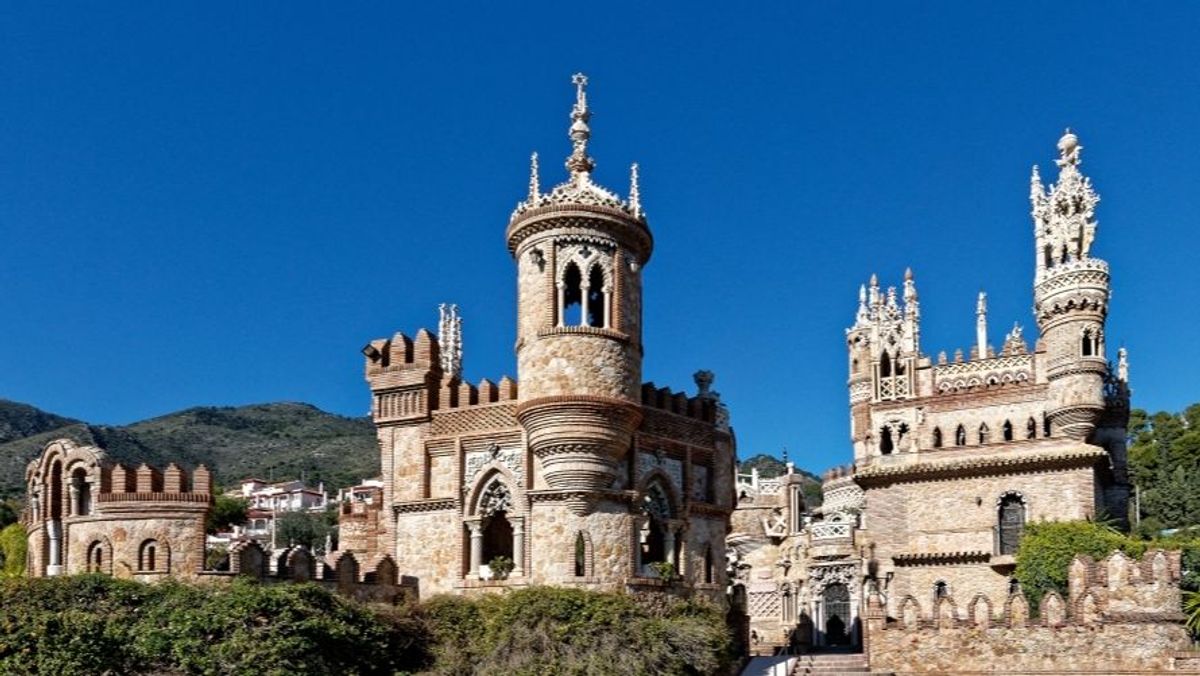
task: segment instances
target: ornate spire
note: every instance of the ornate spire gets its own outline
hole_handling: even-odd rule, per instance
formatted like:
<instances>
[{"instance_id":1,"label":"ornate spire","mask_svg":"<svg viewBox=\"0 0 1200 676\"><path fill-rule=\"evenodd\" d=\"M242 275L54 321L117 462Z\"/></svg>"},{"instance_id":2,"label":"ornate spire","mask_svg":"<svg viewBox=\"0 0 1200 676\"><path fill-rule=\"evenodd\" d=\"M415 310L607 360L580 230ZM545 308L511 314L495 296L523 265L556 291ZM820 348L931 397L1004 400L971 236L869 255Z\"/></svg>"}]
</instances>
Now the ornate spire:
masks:
<instances>
[{"instance_id":1,"label":"ornate spire","mask_svg":"<svg viewBox=\"0 0 1200 676\"><path fill-rule=\"evenodd\" d=\"M462 323L456 304L439 304L439 334L438 339L440 351L440 362L444 376L450 378L461 379L462 373Z\"/></svg>"},{"instance_id":2,"label":"ornate spire","mask_svg":"<svg viewBox=\"0 0 1200 676\"><path fill-rule=\"evenodd\" d=\"M1129 367L1127 349L1121 346L1118 350L1117 377L1120 382L1124 383L1128 383L1129 379Z\"/></svg>"},{"instance_id":3,"label":"ornate spire","mask_svg":"<svg viewBox=\"0 0 1200 676\"><path fill-rule=\"evenodd\" d=\"M639 176L639 167L637 163L633 163L631 166L630 185L628 205L634 216L639 217L643 216L640 201Z\"/></svg>"},{"instance_id":4,"label":"ornate spire","mask_svg":"<svg viewBox=\"0 0 1200 676\"><path fill-rule=\"evenodd\" d=\"M539 173L538 156L537 152L533 152L531 156L531 162L528 203L534 205L540 196L540 188Z\"/></svg>"},{"instance_id":5,"label":"ornate spire","mask_svg":"<svg viewBox=\"0 0 1200 676\"><path fill-rule=\"evenodd\" d=\"M854 328L860 328L869 325L870 315L867 304L867 293L865 285L861 285L859 292L859 303Z\"/></svg>"},{"instance_id":6,"label":"ornate spire","mask_svg":"<svg viewBox=\"0 0 1200 676\"><path fill-rule=\"evenodd\" d=\"M1031 180L1031 194L1032 212L1035 228L1039 270L1054 267L1062 263L1089 257L1090 248L1095 236L1096 223L1094 210L1100 199L1088 179L1079 170L1082 149L1077 136L1068 129L1056 144L1060 155L1056 161L1059 171L1058 182L1044 189L1035 166Z\"/></svg>"},{"instance_id":7,"label":"ornate spire","mask_svg":"<svg viewBox=\"0 0 1200 676\"><path fill-rule=\"evenodd\" d=\"M577 99L571 113L572 124L569 130L569 135L573 145L573 151L565 163L573 179L589 174L594 169L595 163L587 153L587 143L590 137L590 128L588 124L590 117L590 112L587 106L586 87L588 80L584 74L578 72L571 78L577 89Z\"/></svg>"},{"instance_id":8,"label":"ornate spire","mask_svg":"<svg viewBox=\"0 0 1200 676\"><path fill-rule=\"evenodd\" d=\"M919 317L919 309L918 296L915 284L915 278L911 268L906 268L904 279L904 311L905 317L912 318Z\"/></svg>"},{"instance_id":9,"label":"ornate spire","mask_svg":"<svg viewBox=\"0 0 1200 676\"><path fill-rule=\"evenodd\" d=\"M976 327L977 333L977 353L979 358L983 359L988 357L987 338L987 296L985 292L980 291L978 296L976 309L977 319L977 323Z\"/></svg>"}]
</instances>

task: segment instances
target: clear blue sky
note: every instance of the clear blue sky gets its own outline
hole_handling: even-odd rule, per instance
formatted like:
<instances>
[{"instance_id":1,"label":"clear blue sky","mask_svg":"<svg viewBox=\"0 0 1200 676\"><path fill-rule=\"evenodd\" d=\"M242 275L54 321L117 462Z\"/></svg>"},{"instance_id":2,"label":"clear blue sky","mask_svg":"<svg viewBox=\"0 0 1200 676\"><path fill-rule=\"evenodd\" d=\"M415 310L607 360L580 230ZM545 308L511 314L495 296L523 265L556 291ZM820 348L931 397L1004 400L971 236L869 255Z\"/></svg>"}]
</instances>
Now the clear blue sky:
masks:
<instances>
[{"instance_id":1,"label":"clear blue sky","mask_svg":"<svg viewBox=\"0 0 1200 676\"><path fill-rule=\"evenodd\" d=\"M1102 196L1095 254L1110 260L1115 278L1108 339L1129 346L1136 406L1174 410L1200 399L1195 257L1200 186L1200 13L1192 3L995 3L985 10L962 3L786 3L786 8L746 11L727 3L553 3L516 9L436 3L7 3L0 12L0 395L92 421L121 424L191 406L298 400L357 416L369 408L359 349L367 340L436 324L436 303L451 300L464 308L466 373L472 380L514 373L514 274L502 235L512 207L525 193L529 151L542 152L544 183L561 181L573 71L589 73L597 180L625 193L628 163L638 160L657 249L646 271L646 380L689 389L695 369L711 368L732 411L742 456L788 448L801 465L816 470L849 460L844 330L853 320L858 285L874 272L891 285L912 265L923 303L923 347L929 354L971 344L977 291L990 292L993 342L1017 319L1031 331L1032 250L1027 175L1035 162L1051 180L1055 142L1068 124L1080 134L1086 172Z\"/></svg>"}]
</instances>

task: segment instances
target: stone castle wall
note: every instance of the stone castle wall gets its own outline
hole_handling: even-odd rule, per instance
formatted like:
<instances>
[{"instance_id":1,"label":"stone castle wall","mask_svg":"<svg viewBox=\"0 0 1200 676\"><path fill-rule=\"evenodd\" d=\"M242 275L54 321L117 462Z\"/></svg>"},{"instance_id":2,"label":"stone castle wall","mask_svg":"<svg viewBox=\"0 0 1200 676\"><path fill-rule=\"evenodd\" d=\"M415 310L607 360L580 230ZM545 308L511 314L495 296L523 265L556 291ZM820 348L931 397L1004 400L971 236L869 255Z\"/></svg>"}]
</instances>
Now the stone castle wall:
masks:
<instances>
[{"instance_id":1,"label":"stone castle wall","mask_svg":"<svg viewBox=\"0 0 1200 676\"><path fill-rule=\"evenodd\" d=\"M1133 561L1118 552L1098 563L1078 556L1069 570L1068 599L1052 591L1043 598L1037 615L1032 617L1023 594L1014 594L998 605L966 588L959 595L925 603L911 596L901 600L898 617L886 617L882 597L873 593L867 603L867 651L872 669L897 673L999 673L1004 674L1049 673L1161 673L1175 670L1175 653L1191 646L1180 609L1180 557L1179 552L1148 551L1140 561Z\"/></svg>"}]
</instances>

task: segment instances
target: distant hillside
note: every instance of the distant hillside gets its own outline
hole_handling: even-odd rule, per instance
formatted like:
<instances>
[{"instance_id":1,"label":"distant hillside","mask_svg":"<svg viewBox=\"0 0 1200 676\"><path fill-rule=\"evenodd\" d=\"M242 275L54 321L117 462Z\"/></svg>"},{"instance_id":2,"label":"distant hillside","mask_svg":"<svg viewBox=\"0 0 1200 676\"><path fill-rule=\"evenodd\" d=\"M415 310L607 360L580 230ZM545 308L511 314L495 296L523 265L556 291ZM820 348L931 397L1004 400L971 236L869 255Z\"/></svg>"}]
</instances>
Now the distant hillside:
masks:
<instances>
[{"instance_id":1,"label":"distant hillside","mask_svg":"<svg viewBox=\"0 0 1200 676\"><path fill-rule=\"evenodd\" d=\"M51 439L63 437L104 448L113 459L130 465L142 462L161 466L173 461L188 467L203 463L214 471L219 485L228 486L248 476L279 480L303 477L314 483L324 481L330 490L349 485L379 474L379 455L373 426L368 418L348 418L330 414L306 404L284 403L231 407L206 407L194 408L121 427L90 425L44 412L27 405L0 401L0 470L0 495L22 494L25 467Z\"/></svg>"}]
</instances>

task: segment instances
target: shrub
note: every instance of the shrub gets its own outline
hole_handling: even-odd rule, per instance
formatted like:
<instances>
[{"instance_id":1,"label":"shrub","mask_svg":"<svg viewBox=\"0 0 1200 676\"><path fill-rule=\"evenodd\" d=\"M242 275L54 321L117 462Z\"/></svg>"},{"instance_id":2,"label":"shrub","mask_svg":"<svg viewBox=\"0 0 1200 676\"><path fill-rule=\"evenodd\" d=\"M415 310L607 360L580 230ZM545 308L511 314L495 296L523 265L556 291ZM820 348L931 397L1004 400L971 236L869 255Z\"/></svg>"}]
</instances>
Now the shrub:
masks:
<instances>
[{"instance_id":1,"label":"shrub","mask_svg":"<svg viewBox=\"0 0 1200 676\"><path fill-rule=\"evenodd\" d=\"M24 527L18 523L13 523L0 530L0 559L2 559L2 566L0 566L0 578L10 579L23 577L25 573L27 548L27 536Z\"/></svg>"},{"instance_id":2,"label":"shrub","mask_svg":"<svg viewBox=\"0 0 1200 676\"><path fill-rule=\"evenodd\" d=\"M1070 563L1077 554L1084 554L1098 560L1119 549L1135 557L1145 551L1146 544L1126 537L1108 525L1089 521L1041 522L1027 524L1017 550L1015 575L1030 604L1031 610L1036 613L1042 596L1049 591L1056 590L1065 597L1067 593L1067 574Z\"/></svg>"},{"instance_id":3,"label":"shrub","mask_svg":"<svg viewBox=\"0 0 1200 676\"><path fill-rule=\"evenodd\" d=\"M488 563L488 567L491 572L494 579L499 580L506 580L514 568L514 562L510 557L504 556L496 556Z\"/></svg>"},{"instance_id":4,"label":"shrub","mask_svg":"<svg viewBox=\"0 0 1200 676\"><path fill-rule=\"evenodd\" d=\"M669 601L657 613L625 595L554 587L533 587L501 595L493 594L474 599L441 596L426 603L423 609L435 639L433 674L512 674L516 676L554 674L598 676L623 674L716 674L728 664L731 642L720 611L705 604Z\"/></svg>"}]
</instances>

